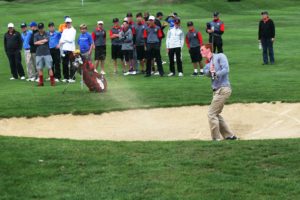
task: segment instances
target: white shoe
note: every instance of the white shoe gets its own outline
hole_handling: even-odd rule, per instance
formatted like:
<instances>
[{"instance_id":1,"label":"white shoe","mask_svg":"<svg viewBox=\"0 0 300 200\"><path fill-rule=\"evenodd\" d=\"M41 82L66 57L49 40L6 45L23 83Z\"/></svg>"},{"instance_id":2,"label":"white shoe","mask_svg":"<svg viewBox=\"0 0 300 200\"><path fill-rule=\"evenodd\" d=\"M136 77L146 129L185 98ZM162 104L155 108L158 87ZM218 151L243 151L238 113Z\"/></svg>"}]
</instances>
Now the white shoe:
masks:
<instances>
[{"instance_id":1,"label":"white shoe","mask_svg":"<svg viewBox=\"0 0 300 200\"><path fill-rule=\"evenodd\" d=\"M59 79L55 79L55 82L60 82Z\"/></svg>"},{"instance_id":2,"label":"white shoe","mask_svg":"<svg viewBox=\"0 0 300 200\"><path fill-rule=\"evenodd\" d=\"M129 72L124 72L123 75L125 76L127 76L131 73Z\"/></svg>"},{"instance_id":3,"label":"white shoe","mask_svg":"<svg viewBox=\"0 0 300 200\"><path fill-rule=\"evenodd\" d=\"M75 83L76 81L72 79L69 79L68 82L71 83Z\"/></svg>"},{"instance_id":4,"label":"white shoe","mask_svg":"<svg viewBox=\"0 0 300 200\"><path fill-rule=\"evenodd\" d=\"M15 78L13 77L11 77L10 80L15 80Z\"/></svg>"},{"instance_id":5,"label":"white shoe","mask_svg":"<svg viewBox=\"0 0 300 200\"><path fill-rule=\"evenodd\" d=\"M62 82L65 83L69 81L67 79L63 79Z\"/></svg>"},{"instance_id":6,"label":"white shoe","mask_svg":"<svg viewBox=\"0 0 300 200\"><path fill-rule=\"evenodd\" d=\"M162 61L162 63L163 65L167 63L166 61Z\"/></svg>"},{"instance_id":7,"label":"white shoe","mask_svg":"<svg viewBox=\"0 0 300 200\"><path fill-rule=\"evenodd\" d=\"M128 73L131 75L136 75L136 71L132 71Z\"/></svg>"},{"instance_id":8,"label":"white shoe","mask_svg":"<svg viewBox=\"0 0 300 200\"><path fill-rule=\"evenodd\" d=\"M35 80L35 78L31 78L30 81L34 82Z\"/></svg>"},{"instance_id":9,"label":"white shoe","mask_svg":"<svg viewBox=\"0 0 300 200\"><path fill-rule=\"evenodd\" d=\"M46 80L46 81L50 81L50 77L49 76Z\"/></svg>"},{"instance_id":10,"label":"white shoe","mask_svg":"<svg viewBox=\"0 0 300 200\"><path fill-rule=\"evenodd\" d=\"M26 79L25 76L23 76L19 79L24 80Z\"/></svg>"},{"instance_id":11,"label":"white shoe","mask_svg":"<svg viewBox=\"0 0 300 200\"><path fill-rule=\"evenodd\" d=\"M183 77L183 73L181 72L179 72L178 75L179 77Z\"/></svg>"},{"instance_id":12,"label":"white shoe","mask_svg":"<svg viewBox=\"0 0 300 200\"><path fill-rule=\"evenodd\" d=\"M29 78L25 80L28 81L28 82L32 80Z\"/></svg>"},{"instance_id":13,"label":"white shoe","mask_svg":"<svg viewBox=\"0 0 300 200\"><path fill-rule=\"evenodd\" d=\"M157 76L161 74L159 72L155 72L154 75Z\"/></svg>"},{"instance_id":14,"label":"white shoe","mask_svg":"<svg viewBox=\"0 0 300 200\"><path fill-rule=\"evenodd\" d=\"M173 74L172 72L168 74L168 77L174 76L174 72Z\"/></svg>"},{"instance_id":15,"label":"white shoe","mask_svg":"<svg viewBox=\"0 0 300 200\"><path fill-rule=\"evenodd\" d=\"M33 80L36 82L39 82L39 78L37 78Z\"/></svg>"},{"instance_id":16,"label":"white shoe","mask_svg":"<svg viewBox=\"0 0 300 200\"><path fill-rule=\"evenodd\" d=\"M107 74L105 72L105 71L102 70L101 73L103 75Z\"/></svg>"}]
</instances>

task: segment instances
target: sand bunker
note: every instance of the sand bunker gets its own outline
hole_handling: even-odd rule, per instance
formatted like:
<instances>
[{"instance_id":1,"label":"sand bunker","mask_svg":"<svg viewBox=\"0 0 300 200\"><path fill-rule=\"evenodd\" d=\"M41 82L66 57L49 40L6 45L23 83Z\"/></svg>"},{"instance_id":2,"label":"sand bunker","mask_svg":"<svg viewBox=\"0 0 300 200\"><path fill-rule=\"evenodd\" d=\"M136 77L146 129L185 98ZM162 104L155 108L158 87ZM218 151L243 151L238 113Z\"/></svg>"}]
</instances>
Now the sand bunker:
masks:
<instances>
[{"instance_id":1,"label":"sand bunker","mask_svg":"<svg viewBox=\"0 0 300 200\"><path fill-rule=\"evenodd\" d=\"M0 119L0 135L45 138L64 138L86 140L103 140L126 141L139 141L158 140L162 141L181 140L210 140L210 133L207 118L208 106L192 106L188 107L166 108L143 110L131 110L127 111L106 113L101 115L86 115L82 116L66 115L61 115L46 117L28 118L20 118ZM240 139L264 139L287 138L300 138L300 103L288 104L284 103L268 104L267 103L259 104L242 104L226 105L223 112L223 115L230 126Z\"/></svg>"}]
</instances>

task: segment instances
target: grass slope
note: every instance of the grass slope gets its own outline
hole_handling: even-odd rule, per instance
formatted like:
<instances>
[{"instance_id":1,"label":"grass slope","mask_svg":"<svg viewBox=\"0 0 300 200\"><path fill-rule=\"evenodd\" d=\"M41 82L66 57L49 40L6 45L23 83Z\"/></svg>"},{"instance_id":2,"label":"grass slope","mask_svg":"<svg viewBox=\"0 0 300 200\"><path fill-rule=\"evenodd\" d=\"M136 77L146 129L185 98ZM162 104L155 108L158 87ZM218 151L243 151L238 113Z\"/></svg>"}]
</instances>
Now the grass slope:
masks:
<instances>
[{"instance_id":1,"label":"grass slope","mask_svg":"<svg viewBox=\"0 0 300 200\"><path fill-rule=\"evenodd\" d=\"M299 167L300 139L288 140L244 141L230 142L216 142L218 143L192 141L188 142L107 142L33 139L21 139L6 137L0 137L0 200L27 199L49 199L53 200L60 199L120 199L124 200L139 199L147 200L160 199L186 199L190 200L213 199L239 199L243 200L262 199L300 199L299 177L300 173Z\"/></svg>"},{"instance_id":2,"label":"grass slope","mask_svg":"<svg viewBox=\"0 0 300 200\"><path fill-rule=\"evenodd\" d=\"M211 12L218 9L221 13L221 19L225 21L226 29L224 36L224 48L230 62L233 94L228 103L243 102L266 102L275 101L298 102L300 98L298 75L299 71L298 44L295 38L300 29L298 25L300 2L293 0L283 2L278 0L256 1L242 1L238 3L229 3L225 1L172 1L156 1L107 1L85 0L85 6L81 7L81 1L52 1L18 1L11 3L0 1L0 10L3 15L0 20L1 24L1 38L8 22L14 22L17 26L24 21L29 22L33 20L46 22L53 21L57 24L61 23L65 15L71 15L76 29L82 23L87 23L91 31L98 19L104 20L106 29L110 29L112 17L122 18L127 11L137 12L149 10L152 14L162 10L165 14L175 11L181 16L184 30L186 30L185 24L189 20L193 20L202 33L205 41L207 41L207 35L204 30L206 22L211 21ZM109 91L105 94L90 94L86 88L81 92L79 82L70 86L65 96L61 93L66 84L59 84L54 88L49 87L37 88L35 84L18 81L8 81L9 76L9 70L7 59L3 51L3 45L0 46L0 117L29 116L45 115L64 113L100 113L115 110L156 107L209 104L211 97L209 78L195 78L188 76L193 72L186 46L183 52L185 77L181 79L177 77L171 78L160 78L154 77L146 79L140 75L135 77L112 76L112 63L110 59L110 43L108 39L107 60L106 68L108 73ZM262 66L261 53L258 49L257 36L257 29L260 11L268 9L277 26L277 33L275 46L276 66ZM167 59L164 46L161 53L166 61ZM164 65L165 71L168 72L168 65Z\"/></svg>"}]
</instances>

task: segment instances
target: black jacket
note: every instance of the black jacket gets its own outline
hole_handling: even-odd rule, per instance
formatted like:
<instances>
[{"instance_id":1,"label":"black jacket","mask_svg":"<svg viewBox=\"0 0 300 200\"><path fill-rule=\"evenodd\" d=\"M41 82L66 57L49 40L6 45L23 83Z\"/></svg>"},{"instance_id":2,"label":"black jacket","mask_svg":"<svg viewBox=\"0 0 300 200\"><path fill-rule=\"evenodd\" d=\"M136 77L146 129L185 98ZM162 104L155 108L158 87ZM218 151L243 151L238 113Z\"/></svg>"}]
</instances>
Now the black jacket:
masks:
<instances>
[{"instance_id":1,"label":"black jacket","mask_svg":"<svg viewBox=\"0 0 300 200\"><path fill-rule=\"evenodd\" d=\"M270 19L268 19L265 23L262 19L259 23L258 39L261 40L263 38L269 39L274 38L275 38L275 27L274 22Z\"/></svg>"},{"instance_id":2,"label":"black jacket","mask_svg":"<svg viewBox=\"0 0 300 200\"><path fill-rule=\"evenodd\" d=\"M39 30L34 30L32 33L29 43L30 47L30 52L32 53L36 53L36 49L37 47L38 46L34 45L34 36L38 31Z\"/></svg>"},{"instance_id":3,"label":"black jacket","mask_svg":"<svg viewBox=\"0 0 300 200\"><path fill-rule=\"evenodd\" d=\"M6 53L13 53L19 51L21 51L23 43L20 32L15 31L14 30L12 34L9 34L9 32L6 32L4 36L4 48Z\"/></svg>"}]
</instances>

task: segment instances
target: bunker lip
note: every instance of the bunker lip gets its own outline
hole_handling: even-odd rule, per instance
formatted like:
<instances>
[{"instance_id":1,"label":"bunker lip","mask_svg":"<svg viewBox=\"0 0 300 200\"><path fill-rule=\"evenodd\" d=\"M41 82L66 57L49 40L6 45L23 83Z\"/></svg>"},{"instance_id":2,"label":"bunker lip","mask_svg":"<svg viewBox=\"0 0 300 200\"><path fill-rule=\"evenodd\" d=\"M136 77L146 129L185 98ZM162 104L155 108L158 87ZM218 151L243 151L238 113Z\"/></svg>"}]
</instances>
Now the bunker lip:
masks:
<instances>
[{"instance_id":1,"label":"bunker lip","mask_svg":"<svg viewBox=\"0 0 300 200\"><path fill-rule=\"evenodd\" d=\"M144 109L105 113L100 115L91 114L82 116L72 115L56 115L48 117L24 118L12 118L0 120L0 135L7 136L47 138L58 138L82 140L101 140L124 141L166 141L189 140L211 140L207 117L208 106L187 106L185 107ZM294 103L290 104L286 103L263 103L261 104L255 103L249 104L233 104L225 106L222 114L229 125L239 138L243 140L262 139L296 138L300 138L300 103Z\"/></svg>"}]
</instances>

